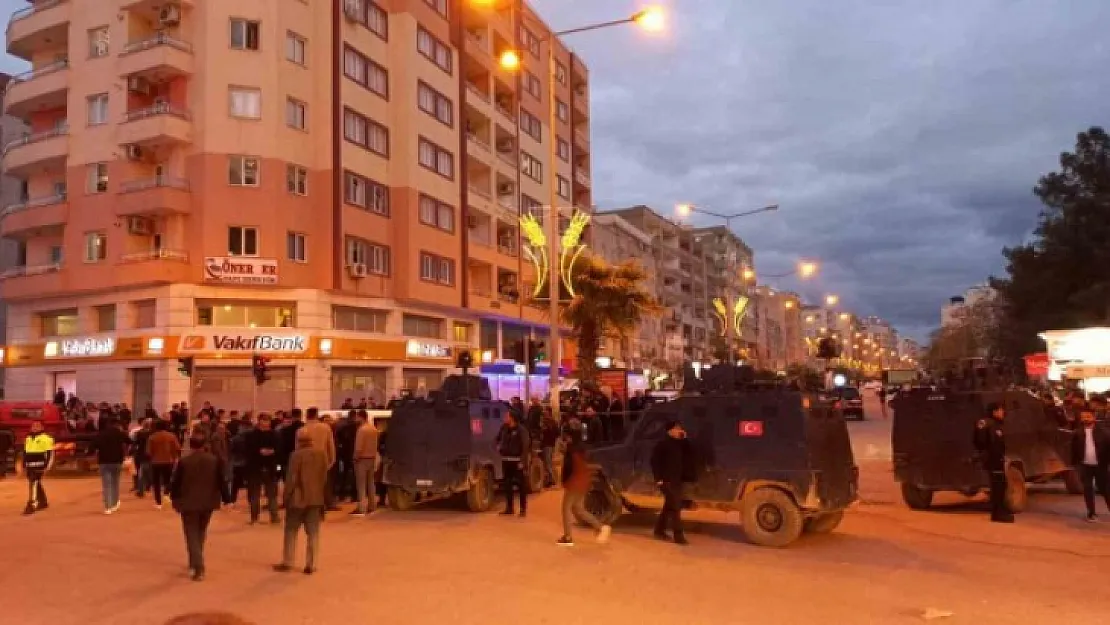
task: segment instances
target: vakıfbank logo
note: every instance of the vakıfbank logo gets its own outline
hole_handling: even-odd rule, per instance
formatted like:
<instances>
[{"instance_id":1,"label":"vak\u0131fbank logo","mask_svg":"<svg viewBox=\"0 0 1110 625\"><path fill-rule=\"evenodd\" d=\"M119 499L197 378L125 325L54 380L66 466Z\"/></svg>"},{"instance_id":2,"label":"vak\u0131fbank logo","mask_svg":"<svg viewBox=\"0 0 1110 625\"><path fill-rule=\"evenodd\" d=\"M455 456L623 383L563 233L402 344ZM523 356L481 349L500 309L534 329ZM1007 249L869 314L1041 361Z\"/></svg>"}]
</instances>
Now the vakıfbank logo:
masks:
<instances>
[{"instance_id":1,"label":"vak\u0131fbank logo","mask_svg":"<svg viewBox=\"0 0 1110 625\"><path fill-rule=\"evenodd\" d=\"M300 335L235 335L229 334L197 335L183 335L179 348L180 352L225 352L248 353L259 352L282 353L301 353L307 351L308 341L307 337Z\"/></svg>"}]
</instances>

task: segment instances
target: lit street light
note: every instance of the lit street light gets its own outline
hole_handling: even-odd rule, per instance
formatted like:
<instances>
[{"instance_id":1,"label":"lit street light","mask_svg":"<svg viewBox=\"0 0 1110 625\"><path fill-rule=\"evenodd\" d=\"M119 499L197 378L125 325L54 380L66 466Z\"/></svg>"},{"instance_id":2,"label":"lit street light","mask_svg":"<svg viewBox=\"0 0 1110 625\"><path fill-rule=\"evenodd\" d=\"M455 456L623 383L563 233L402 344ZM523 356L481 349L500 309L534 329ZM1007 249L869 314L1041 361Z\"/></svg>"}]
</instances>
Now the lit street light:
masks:
<instances>
[{"instance_id":1,"label":"lit street light","mask_svg":"<svg viewBox=\"0 0 1110 625\"><path fill-rule=\"evenodd\" d=\"M819 263L812 261L807 261L803 260L798 262L794 270L779 274L766 274L762 277L776 279L785 278L797 275L799 277L803 279L807 279L814 276L819 269Z\"/></svg>"},{"instance_id":2,"label":"lit street light","mask_svg":"<svg viewBox=\"0 0 1110 625\"><path fill-rule=\"evenodd\" d=\"M825 302L826 306L831 307L836 306L839 302L839 296L831 294L825 297Z\"/></svg>"}]
</instances>

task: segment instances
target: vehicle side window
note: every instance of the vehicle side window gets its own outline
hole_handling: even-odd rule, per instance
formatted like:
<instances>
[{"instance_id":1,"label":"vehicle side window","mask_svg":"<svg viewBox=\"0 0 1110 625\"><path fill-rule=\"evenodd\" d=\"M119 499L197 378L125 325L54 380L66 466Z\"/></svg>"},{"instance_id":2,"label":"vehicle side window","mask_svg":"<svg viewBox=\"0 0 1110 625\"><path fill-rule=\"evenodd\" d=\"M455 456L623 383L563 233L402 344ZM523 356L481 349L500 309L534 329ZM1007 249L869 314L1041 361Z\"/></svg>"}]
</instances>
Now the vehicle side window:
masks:
<instances>
[{"instance_id":1,"label":"vehicle side window","mask_svg":"<svg viewBox=\"0 0 1110 625\"><path fill-rule=\"evenodd\" d=\"M655 414L652 418L641 422L640 427L636 434L636 439L641 440L659 438L663 435L666 422L672 416L661 414Z\"/></svg>"}]
</instances>

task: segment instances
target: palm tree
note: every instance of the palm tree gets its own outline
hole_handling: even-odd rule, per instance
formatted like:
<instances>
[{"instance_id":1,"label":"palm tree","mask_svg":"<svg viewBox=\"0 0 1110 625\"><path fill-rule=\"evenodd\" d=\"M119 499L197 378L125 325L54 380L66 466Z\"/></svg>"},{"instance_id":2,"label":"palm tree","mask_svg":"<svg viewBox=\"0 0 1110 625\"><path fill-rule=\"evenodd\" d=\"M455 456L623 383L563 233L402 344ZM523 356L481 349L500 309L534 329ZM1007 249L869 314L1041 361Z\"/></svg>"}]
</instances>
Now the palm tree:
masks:
<instances>
[{"instance_id":1,"label":"palm tree","mask_svg":"<svg viewBox=\"0 0 1110 625\"><path fill-rule=\"evenodd\" d=\"M652 295L643 289L642 284L647 275L641 266L632 260L614 266L592 256L584 256L575 264L571 279L576 294L561 313L562 321L571 328L578 345L578 368L580 381L597 381L596 359L603 339L608 338L626 339L645 318L659 314L661 308Z\"/></svg>"}]
</instances>

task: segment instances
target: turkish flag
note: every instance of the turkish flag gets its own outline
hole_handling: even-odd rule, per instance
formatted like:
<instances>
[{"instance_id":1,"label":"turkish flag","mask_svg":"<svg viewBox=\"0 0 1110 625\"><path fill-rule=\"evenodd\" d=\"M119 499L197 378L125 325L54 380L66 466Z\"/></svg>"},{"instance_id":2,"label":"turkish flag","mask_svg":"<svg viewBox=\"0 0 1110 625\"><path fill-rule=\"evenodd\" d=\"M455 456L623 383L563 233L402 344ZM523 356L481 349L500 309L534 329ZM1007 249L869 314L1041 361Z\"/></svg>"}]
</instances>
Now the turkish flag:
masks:
<instances>
[{"instance_id":1,"label":"turkish flag","mask_svg":"<svg viewBox=\"0 0 1110 625\"><path fill-rule=\"evenodd\" d=\"M477 435L481 435L483 430L483 425L481 419L471 419L471 426L472 434Z\"/></svg>"},{"instance_id":2,"label":"turkish flag","mask_svg":"<svg viewBox=\"0 0 1110 625\"><path fill-rule=\"evenodd\" d=\"M763 421L741 421L739 424L739 436L744 437L760 437L764 434Z\"/></svg>"}]
</instances>

